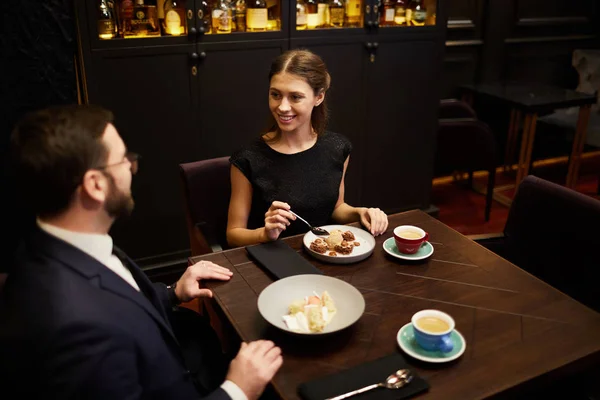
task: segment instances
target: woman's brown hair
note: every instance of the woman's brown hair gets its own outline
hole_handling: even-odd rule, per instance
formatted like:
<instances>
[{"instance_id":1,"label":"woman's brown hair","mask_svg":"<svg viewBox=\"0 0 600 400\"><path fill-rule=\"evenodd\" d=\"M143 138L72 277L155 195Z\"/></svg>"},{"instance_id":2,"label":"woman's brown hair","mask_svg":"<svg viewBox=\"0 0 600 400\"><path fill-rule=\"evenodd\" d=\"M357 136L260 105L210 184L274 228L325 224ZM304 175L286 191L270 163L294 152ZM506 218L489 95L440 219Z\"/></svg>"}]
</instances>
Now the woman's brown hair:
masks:
<instances>
[{"instance_id":1,"label":"woman's brown hair","mask_svg":"<svg viewBox=\"0 0 600 400\"><path fill-rule=\"evenodd\" d=\"M308 85L313 89L315 96L328 90L330 86L331 79L324 61L317 55L307 50L299 49L285 52L276 58L272 63L269 75L269 83L274 75L282 73L287 73L295 75L305 80ZM319 135L324 133L327 126L328 118L327 97L325 97L321 104L314 108L311 115L311 124L317 134ZM276 136L274 139L278 137L280 133L274 117L270 115L270 131L276 131Z\"/></svg>"}]
</instances>

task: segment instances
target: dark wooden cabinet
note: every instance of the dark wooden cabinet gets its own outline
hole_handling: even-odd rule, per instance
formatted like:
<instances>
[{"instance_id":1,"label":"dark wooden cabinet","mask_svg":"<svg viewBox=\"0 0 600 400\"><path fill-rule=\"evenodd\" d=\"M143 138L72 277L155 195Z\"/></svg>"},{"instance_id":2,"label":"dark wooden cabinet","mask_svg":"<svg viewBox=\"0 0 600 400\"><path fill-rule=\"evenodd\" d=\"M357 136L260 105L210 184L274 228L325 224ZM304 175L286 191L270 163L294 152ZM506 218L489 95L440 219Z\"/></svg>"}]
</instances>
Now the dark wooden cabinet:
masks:
<instances>
[{"instance_id":1,"label":"dark wooden cabinet","mask_svg":"<svg viewBox=\"0 0 600 400\"><path fill-rule=\"evenodd\" d=\"M433 170L433 156L437 123L436 115L439 102L438 87L439 45L432 37L408 42L388 40L378 42L374 62L369 62L367 123L365 143L366 160L364 170L365 177L362 200L364 204L388 210L400 211L415 208L422 208L429 205L429 195ZM381 165L385 159L385 168Z\"/></svg>"},{"instance_id":2,"label":"dark wooden cabinet","mask_svg":"<svg viewBox=\"0 0 600 400\"><path fill-rule=\"evenodd\" d=\"M254 41L246 43L198 44L198 52L207 54L199 63L198 70L199 84L198 88L199 106L196 110L197 122L194 132L195 139L199 145L199 150L190 161L229 155L243 144L250 141L268 128L267 124L270 111L268 107L268 77L271 61L288 48L288 42L283 40L273 40L269 41Z\"/></svg>"},{"instance_id":3,"label":"dark wooden cabinet","mask_svg":"<svg viewBox=\"0 0 600 400\"><path fill-rule=\"evenodd\" d=\"M437 24L432 26L387 28L377 27L379 1L363 0L364 28L295 31L295 2L281 1L281 31L208 36L201 33L203 25L198 15L199 0L187 0L189 35L181 37L99 40L95 31L95 11L93 2L76 1L86 101L104 106L115 113L117 127L129 148L142 154L141 168L133 183L136 208L131 218L117 223L111 233L119 245L131 255L149 265L186 258L188 246L178 169L178 163L228 155L264 131L268 120L268 73L271 61L288 48L307 48L322 56L333 78L328 98L331 115L329 129L349 136L354 148L346 181L346 197L349 204L375 206L391 212L415 208L428 209L431 183L439 80L445 30L443 3L437 4Z\"/></svg>"}]
</instances>

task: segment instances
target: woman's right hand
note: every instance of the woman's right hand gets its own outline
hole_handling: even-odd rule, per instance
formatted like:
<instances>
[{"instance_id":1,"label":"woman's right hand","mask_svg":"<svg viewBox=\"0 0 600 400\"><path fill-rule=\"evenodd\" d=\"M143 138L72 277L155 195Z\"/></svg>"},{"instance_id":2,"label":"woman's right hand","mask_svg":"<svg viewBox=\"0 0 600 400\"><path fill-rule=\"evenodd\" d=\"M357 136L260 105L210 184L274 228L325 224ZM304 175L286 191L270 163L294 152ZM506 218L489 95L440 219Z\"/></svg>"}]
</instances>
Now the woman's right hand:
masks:
<instances>
[{"instance_id":1,"label":"woman's right hand","mask_svg":"<svg viewBox=\"0 0 600 400\"><path fill-rule=\"evenodd\" d=\"M269 241L277 240L280 235L290 224L296 217L292 215L289 211L291 207L286 203L278 201L274 201L265 215L265 232Z\"/></svg>"}]
</instances>

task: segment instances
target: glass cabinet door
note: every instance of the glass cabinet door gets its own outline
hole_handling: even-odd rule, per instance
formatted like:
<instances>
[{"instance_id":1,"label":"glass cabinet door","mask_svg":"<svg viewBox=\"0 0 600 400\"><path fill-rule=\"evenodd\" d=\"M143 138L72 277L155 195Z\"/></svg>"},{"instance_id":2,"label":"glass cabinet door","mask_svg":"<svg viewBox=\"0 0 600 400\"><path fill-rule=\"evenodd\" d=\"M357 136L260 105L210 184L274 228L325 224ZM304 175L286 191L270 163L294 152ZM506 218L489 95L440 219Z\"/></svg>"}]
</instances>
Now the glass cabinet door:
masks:
<instances>
[{"instance_id":1,"label":"glass cabinet door","mask_svg":"<svg viewBox=\"0 0 600 400\"><path fill-rule=\"evenodd\" d=\"M296 0L296 30L334 29L337 28L362 28L364 23L363 12L363 8L366 0Z\"/></svg>"},{"instance_id":2,"label":"glass cabinet door","mask_svg":"<svg viewBox=\"0 0 600 400\"><path fill-rule=\"evenodd\" d=\"M296 0L296 31L308 30L351 28L363 28L366 22L369 26L390 27L400 27L436 25L436 10L437 0Z\"/></svg>"},{"instance_id":3,"label":"glass cabinet door","mask_svg":"<svg viewBox=\"0 0 600 400\"><path fill-rule=\"evenodd\" d=\"M378 14L378 26L383 28L398 27L416 27L436 24L437 0L377 0L373 10Z\"/></svg>"},{"instance_id":4,"label":"glass cabinet door","mask_svg":"<svg viewBox=\"0 0 600 400\"><path fill-rule=\"evenodd\" d=\"M98 38L102 40L155 37L170 37L185 36L189 33L195 36L196 30L195 26L197 17L203 34L228 34L240 32L256 32L281 31L281 0L93 0L96 11Z\"/></svg>"}]
</instances>

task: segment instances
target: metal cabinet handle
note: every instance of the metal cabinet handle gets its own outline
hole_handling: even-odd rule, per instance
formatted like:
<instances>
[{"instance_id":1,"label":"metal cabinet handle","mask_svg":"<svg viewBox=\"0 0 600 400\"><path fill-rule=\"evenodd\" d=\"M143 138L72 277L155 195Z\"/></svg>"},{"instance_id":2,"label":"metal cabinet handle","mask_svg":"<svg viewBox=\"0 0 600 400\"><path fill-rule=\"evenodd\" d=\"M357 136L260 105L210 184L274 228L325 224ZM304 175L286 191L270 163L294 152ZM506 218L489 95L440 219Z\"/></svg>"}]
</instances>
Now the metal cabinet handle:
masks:
<instances>
[{"instance_id":1,"label":"metal cabinet handle","mask_svg":"<svg viewBox=\"0 0 600 400\"><path fill-rule=\"evenodd\" d=\"M378 42L374 42L372 45L373 48L376 49L377 49L379 45Z\"/></svg>"},{"instance_id":2,"label":"metal cabinet handle","mask_svg":"<svg viewBox=\"0 0 600 400\"><path fill-rule=\"evenodd\" d=\"M199 57L198 53L194 53L196 52L190 54L190 58L193 60L197 60Z\"/></svg>"},{"instance_id":3,"label":"metal cabinet handle","mask_svg":"<svg viewBox=\"0 0 600 400\"><path fill-rule=\"evenodd\" d=\"M195 27L191 27L189 30L190 35L194 36L195 35L197 34L197 29Z\"/></svg>"},{"instance_id":4,"label":"metal cabinet handle","mask_svg":"<svg viewBox=\"0 0 600 400\"><path fill-rule=\"evenodd\" d=\"M372 49L373 47L373 43L369 42L366 43L366 48L368 49Z\"/></svg>"},{"instance_id":5,"label":"metal cabinet handle","mask_svg":"<svg viewBox=\"0 0 600 400\"><path fill-rule=\"evenodd\" d=\"M207 55L206 52L201 51L199 55L200 59L205 59Z\"/></svg>"}]
</instances>

